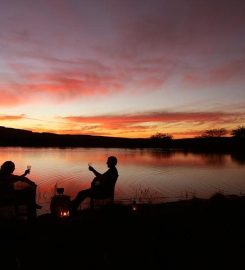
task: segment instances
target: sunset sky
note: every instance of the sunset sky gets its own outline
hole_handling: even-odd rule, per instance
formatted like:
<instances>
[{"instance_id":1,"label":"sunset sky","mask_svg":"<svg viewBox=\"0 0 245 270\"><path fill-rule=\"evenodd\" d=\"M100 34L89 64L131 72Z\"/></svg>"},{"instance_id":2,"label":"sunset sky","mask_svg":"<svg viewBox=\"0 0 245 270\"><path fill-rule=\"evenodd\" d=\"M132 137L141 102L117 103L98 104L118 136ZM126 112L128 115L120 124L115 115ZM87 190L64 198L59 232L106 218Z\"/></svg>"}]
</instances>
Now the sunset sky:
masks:
<instances>
[{"instance_id":1,"label":"sunset sky","mask_svg":"<svg viewBox=\"0 0 245 270\"><path fill-rule=\"evenodd\" d=\"M100 135L122 137L148 137L158 132L173 134L174 138L194 137L204 130L215 128L225 128L229 131L245 123L245 0L239 0L15 0L1 0L0 5L0 126L18 128L41 132Z\"/></svg>"}]
</instances>

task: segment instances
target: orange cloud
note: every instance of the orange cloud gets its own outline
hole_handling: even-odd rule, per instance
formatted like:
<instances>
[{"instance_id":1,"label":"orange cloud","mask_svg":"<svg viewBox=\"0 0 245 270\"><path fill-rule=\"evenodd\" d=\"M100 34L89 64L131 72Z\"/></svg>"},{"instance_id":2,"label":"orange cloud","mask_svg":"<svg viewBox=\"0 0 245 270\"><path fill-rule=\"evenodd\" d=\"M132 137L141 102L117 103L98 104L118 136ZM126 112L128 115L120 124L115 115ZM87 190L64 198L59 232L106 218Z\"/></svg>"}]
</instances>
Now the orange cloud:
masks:
<instances>
[{"instance_id":1,"label":"orange cloud","mask_svg":"<svg viewBox=\"0 0 245 270\"><path fill-rule=\"evenodd\" d=\"M162 129L169 130L174 135L175 133L177 137L186 137L187 135L194 136L200 135L201 130L208 128L212 128L212 126L221 125L228 125L236 123L241 123L242 119L245 119L245 115L241 113L208 112L154 112L146 114L118 115L90 116L70 116L61 118L79 127L80 124L84 132L88 131L92 134L103 135L110 135L136 137L143 136L141 137L146 137L153 133ZM94 125L92 128L85 129L87 125Z\"/></svg>"},{"instance_id":2,"label":"orange cloud","mask_svg":"<svg viewBox=\"0 0 245 270\"><path fill-rule=\"evenodd\" d=\"M1 117L0 120L8 120L12 121L16 120L20 120L24 118L28 120L28 122L24 122L19 125L16 121L16 127L24 129L30 129L29 120L34 121L38 121L38 124L32 123L31 131L40 132L49 132L61 134L81 134L118 137L130 137L134 138L138 137L149 137L153 134L159 132L168 133L174 136L174 138L195 137L199 135L206 129L219 128L226 128L227 130L231 130L244 122L245 118L245 113L206 112L152 112L148 113L119 115L85 116L75 116L59 117L50 121L44 121L40 124L42 120L28 117L24 115L10 116L6 115Z\"/></svg>"},{"instance_id":3,"label":"orange cloud","mask_svg":"<svg viewBox=\"0 0 245 270\"><path fill-rule=\"evenodd\" d=\"M12 121L21 120L26 118L25 115L0 115L0 121Z\"/></svg>"},{"instance_id":4,"label":"orange cloud","mask_svg":"<svg viewBox=\"0 0 245 270\"><path fill-rule=\"evenodd\" d=\"M151 113L128 115L115 115L93 116L87 116L89 117L81 116L70 116L62 118L73 122L88 123L92 123L113 124L117 123L124 124L132 124L148 122L169 122L192 121L197 121L201 122L206 121L216 121L221 120L227 117L237 116L237 114L231 114L220 112L195 112L191 113L185 112L175 112L171 113L165 112L155 112Z\"/></svg>"}]
</instances>

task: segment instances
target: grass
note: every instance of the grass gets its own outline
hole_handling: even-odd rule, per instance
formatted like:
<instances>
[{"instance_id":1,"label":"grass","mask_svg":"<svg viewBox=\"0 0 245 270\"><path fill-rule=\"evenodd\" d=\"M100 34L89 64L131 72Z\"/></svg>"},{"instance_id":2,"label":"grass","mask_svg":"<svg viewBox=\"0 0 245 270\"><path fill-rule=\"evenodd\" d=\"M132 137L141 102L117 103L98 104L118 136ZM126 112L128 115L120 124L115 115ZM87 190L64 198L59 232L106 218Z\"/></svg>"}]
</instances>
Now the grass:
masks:
<instances>
[{"instance_id":1,"label":"grass","mask_svg":"<svg viewBox=\"0 0 245 270\"><path fill-rule=\"evenodd\" d=\"M1 223L1 243L3 250L1 254L6 254L2 259L1 263L7 260L12 262L17 269L100 269L104 267L108 269L144 268L153 269L220 269L224 268L237 269L243 261L245 233L245 196L224 196L220 194L216 194L208 200L195 198L172 203L152 204L139 204L137 212L131 212L131 206L118 204L93 210L88 209L81 211L75 216L65 219L58 219L49 214L41 216L34 222L19 222L11 223L10 221Z\"/></svg>"}]
</instances>

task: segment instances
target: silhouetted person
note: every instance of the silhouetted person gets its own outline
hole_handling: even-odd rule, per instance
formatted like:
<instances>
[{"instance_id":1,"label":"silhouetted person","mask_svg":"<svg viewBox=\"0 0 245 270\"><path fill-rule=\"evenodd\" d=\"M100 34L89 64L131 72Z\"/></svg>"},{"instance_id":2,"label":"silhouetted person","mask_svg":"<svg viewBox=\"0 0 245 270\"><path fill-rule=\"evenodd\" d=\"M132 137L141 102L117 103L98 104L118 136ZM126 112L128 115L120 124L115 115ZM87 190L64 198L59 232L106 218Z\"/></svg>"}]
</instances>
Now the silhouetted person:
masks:
<instances>
[{"instance_id":1,"label":"silhouetted person","mask_svg":"<svg viewBox=\"0 0 245 270\"><path fill-rule=\"evenodd\" d=\"M36 209L40 209L41 207L40 205L36 204L36 189L37 185L32 181L27 178L26 175L30 173L30 170L26 170L23 175L17 176L19 175L14 175L13 173L15 169L15 164L11 161L7 161L2 164L0 171L1 196L8 198L10 194L11 195L14 195L14 201L16 204L25 202L28 207L28 212L30 216L30 217L34 217L36 212ZM22 182L26 184L27 184L25 188L21 189L15 189L15 183L17 183L18 182Z\"/></svg>"},{"instance_id":2,"label":"silhouetted person","mask_svg":"<svg viewBox=\"0 0 245 270\"><path fill-rule=\"evenodd\" d=\"M118 172L116 167L117 163L117 158L113 156L110 156L107 160L107 165L109 169L104 173L102 174L97 171L91 166L89 166L89 170L93 172L96 177L93 180L91 184L91 188L84 190L80 191L72 202L72 210L75 211L84 199L88 197L93 198L106 198L110 197L114 195L114 189L118 176Z\"/></svg>"}]
</instances>

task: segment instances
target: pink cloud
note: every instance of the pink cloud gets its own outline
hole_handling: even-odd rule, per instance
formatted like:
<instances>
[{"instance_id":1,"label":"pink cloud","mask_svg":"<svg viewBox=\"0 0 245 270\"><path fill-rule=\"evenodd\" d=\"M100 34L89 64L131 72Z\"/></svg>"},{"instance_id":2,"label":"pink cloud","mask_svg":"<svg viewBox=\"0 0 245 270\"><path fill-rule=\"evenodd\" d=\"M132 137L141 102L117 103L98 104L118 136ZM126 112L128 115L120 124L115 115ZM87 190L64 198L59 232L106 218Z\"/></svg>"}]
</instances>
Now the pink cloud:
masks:
<instances>
[{"instance_id":1,"label":"pink cloud","mask_svg":"<svg viewBox=\"0 0 245 270\"><path fill-rule=\"evenodd\" d=\"M209 76L211 81L218 81L224 82L230 80L234 78L244 78L245 70L245 56L244 54L244 58L236 61L232 61L223 65L223 66L218 67L211 70L210 69Z\"/></svg>"},{"instance_id":2,"label":"pink cloud","mask_svg":"<svg viewBox=\"0 0 245 270\"><path fill-rule=\"evenodd\" d=\"M102 55L120 62L121 68L124 69L128 77L141 77L142 83L146 88L150 85L157 88L160 87L173 77L178 76L185 77L185 81L203 83L207 81L216 83L220 83L233 78L243 78L235 73L237 71L244 74L244 63L234 63L241 58L241 53L244 52L245 44L241 37L245 35L245 16L243 15L245 11L245 2L241 0L237 0L231 3L229 0L206 1L194 0L184 0L180 2L174 1L154 1L154 8L146 1L133 16L127 16L127 19L121 21L121 26L118 30L120 33L118 40L104 48L102 46L98 48ZM233 66L228 70L222 70L222 66L228 69L229 64ZM203 73L207 72L208 68L210 73L203 77ZM189 70L198 70L193 73L188 74ZM126 6L131 4L127 2ZM128 10L128 14L132 14ZM144 12L140 13L145 8Z\"/></svg>"},{"instance_id":3,"label":"pink cloud","mask_svg":"<svg viewBox=\"0 0 245 270\"><path fill-rule=\"evenodd\" d=\"M22 82L6 83L6 90L9 92L3 93L2 104L15 105L19 99L24 102L25 98L32 99L35 101L37 95L41 94L50 97L56 98L64 101L74 99L79 96L107 95L113 91L115 93L122 90L122 86L117 78L110 74L100 74L95 71L85 72L77 70L71 71L70 70L59 72L41 73L43 72L32 72L21 69L21 66L15 66L15 69L21 70L21 76L25 80ZM21 98L17 94L21 92Z\"/></svg>"},{"instance_id":4,"label":"pink cloud","mask_svg":"<svg viewBox=\"0 0 245 270\"><path fill-rule=\"evenodd\" d=\"M184 83L186 83L190 85L198 86L202 85L219 84L225 83L234 80L244 80L245 68L245 57L244 55L244 59L235 60L221 64L215 68L211 68L206 71L197 71L184 76L184 80L183 78Z\"/></svg>"},{"instance_id":5,"label":"pink cloud","mask_svg":"<svg viewBox=\"0 0 245 270\"><path fill-rule=\"evenodd\" d=\"M14 93L6 91L7 90L7 86L5 91L0 89L0 107L5 107L14 106L20 103L20 98Z\"/></svg>"},{"instance_id":6,"label":"pink cloud","mask_svg":"<svg viewBox=\"0 0 245 270\"><path fill-rule=\"evenodd\" d=\"M51 4L47 1L24 7L17 1L4 4L2 10L11 11L10 15L3 11L1 18L1 26L0 36L4 46L3 56L12 76L11 81L4 77L6 88L0 94L0 106L13 106L20 103L38 102L40 94L54 101L65 101L84 96L116 94L130 88L133 93L141 94L145 91L164 90L169 81L176 78L184 78L184 82L190 85L205 85L205 83L224 83L233 79L243 80L245 43L243 37L245 33L245 2L241 0L202 0L162 1L120 1L116 3L109 0L105 10L100 1L95 1L96 5L77 2L72 5L63 1L54 0ZM98 15L94 21L94 14L99 11Z\"/></svg>"},{"instance_id":7,"label":"pink cloud","mask_svg":"<svg viewBox=\"0 0 245 270\"><path fill-rule=\"evenodd\" d=\"M205 1L185 0L180 3L175 1L162 2L158 0L155 4L155 8L150 10L143 16L137 16L124 25L124 42L119 48L123 50L123 46L127 45L124 50L132 53L138 56L144 52L148 55L152 53L156 50L167 54L173 52L178 55L178 51L182 54L188 52L192 54L203 52L209 53L215 51L219 52L221 50L238 45L235 42L240 40L241 31L244 32L245 17L244 19L245 3L241 0L235 1L231 4L229 0L215 1L209 0ZM225 45L223 42L226 40Z\"/></svg>"}]
</instances>

